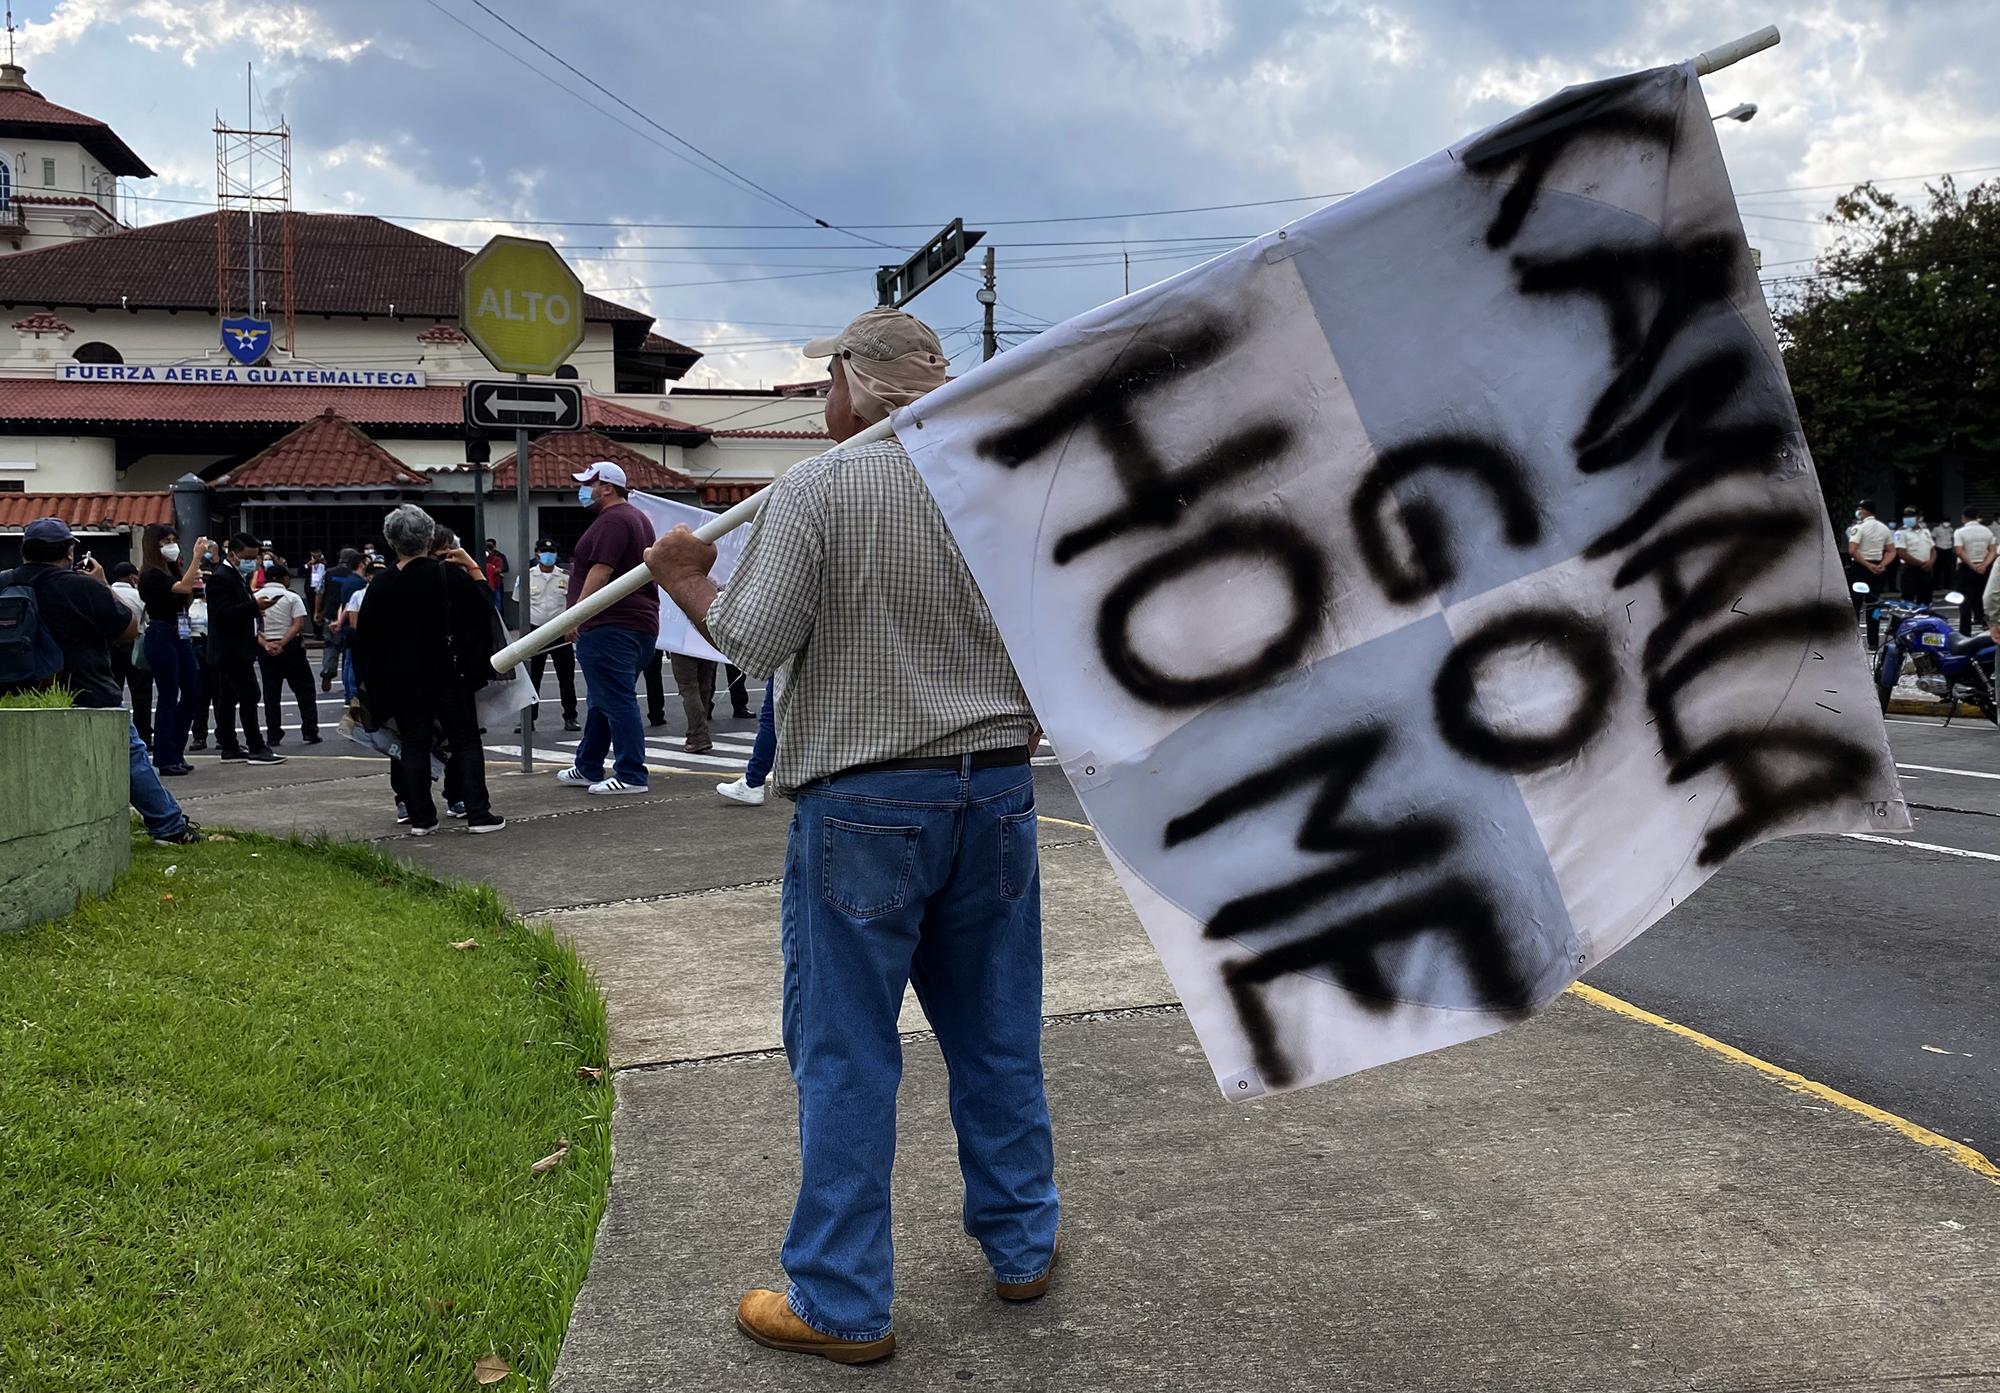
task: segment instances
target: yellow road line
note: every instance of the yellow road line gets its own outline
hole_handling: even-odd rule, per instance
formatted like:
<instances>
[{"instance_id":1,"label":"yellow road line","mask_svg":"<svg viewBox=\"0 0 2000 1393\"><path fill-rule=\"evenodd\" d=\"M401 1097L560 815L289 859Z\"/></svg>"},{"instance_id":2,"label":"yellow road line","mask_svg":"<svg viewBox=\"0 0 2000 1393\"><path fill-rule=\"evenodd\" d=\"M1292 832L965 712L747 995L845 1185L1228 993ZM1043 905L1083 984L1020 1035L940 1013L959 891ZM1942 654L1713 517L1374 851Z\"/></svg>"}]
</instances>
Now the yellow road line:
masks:
<instances>
[{"instance_id":1,"label":"yellow road line","mask_svg":"<svg viewBox=\"0 0 2000 1393\"><path fill-rule=\"evenodd\" d=\"M1994 1183L2000 1184L2000 1168L1979 1151L1939 1134L1909 1120L1776 1065L1579 981L1569 988L1569 992L1584 1001L1618 1015L1671 1032L1725 1058L1749 1066L1795 1091L1812 1096L1870 1121L1892 1128L1916 1143L1942 1152L1955 1162Z\"/></svg>"},{"instance_id":2,"label":"yellow road line","mask_svg":"<svg viewBox=\"0 0 2000 1393\"><path fill-rule=\"evenodd\" d=\"M1039 821L1094 833L1094 828L1088 823L1063 818L1043 813L1038 815Z\"/></svg>"}]
</instances>

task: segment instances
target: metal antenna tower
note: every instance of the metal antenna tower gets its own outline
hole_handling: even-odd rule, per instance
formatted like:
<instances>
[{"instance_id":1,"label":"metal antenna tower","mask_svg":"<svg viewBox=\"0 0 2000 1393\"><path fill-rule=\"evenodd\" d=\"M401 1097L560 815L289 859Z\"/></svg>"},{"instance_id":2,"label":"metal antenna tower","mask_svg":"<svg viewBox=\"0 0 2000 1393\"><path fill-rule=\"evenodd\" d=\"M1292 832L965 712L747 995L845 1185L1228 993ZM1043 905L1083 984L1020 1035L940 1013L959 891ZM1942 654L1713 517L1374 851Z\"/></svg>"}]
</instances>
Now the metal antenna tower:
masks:
<instances>
[{"instance_id":1,"label":"metal antenna tower","mask_svg":"<svg viewBox=\"0 0 2000 1393\"><path fill-rule=\"evenodd\" d=\"M246 120L241 127L226 125L218 112L216 120L216 266L218 319L237 313L273 320L273 344L290 354L294 346L294 236L292 202L291 138L288 124L281 118L275 129L258 128L253 107L250 75L246 66Z\"/></svg>"}]
</instances>

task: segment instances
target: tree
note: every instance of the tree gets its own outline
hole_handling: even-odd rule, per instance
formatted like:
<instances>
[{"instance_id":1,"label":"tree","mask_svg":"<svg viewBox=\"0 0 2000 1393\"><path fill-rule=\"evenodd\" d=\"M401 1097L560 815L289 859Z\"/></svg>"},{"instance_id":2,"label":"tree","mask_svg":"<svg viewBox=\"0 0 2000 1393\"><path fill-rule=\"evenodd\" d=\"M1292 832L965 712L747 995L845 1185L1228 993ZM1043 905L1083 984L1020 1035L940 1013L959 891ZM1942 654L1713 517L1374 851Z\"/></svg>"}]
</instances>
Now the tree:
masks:
<instances>
[{"instance_id":1,"label":"tree","mask_svg":"<svg viewBox=\"0 0 2000 1393\"><path fill-rule=\"evenodd\" d=\"M1973 476L1992 470L2000 456L2000 212L2000 179L1960 192L1949 178L1925 191L1924 206L1908 206L1868 183L1839 198L1827 220L1845 234L1839 247L1819 258L1814 272L1779 296L1777 324L1794 393L1827 498L1837 517L1844 517L1857 495L1893 468L1907 499L1935 500L1942 463L1958 459Z\"/></svg>"}]
</instances>

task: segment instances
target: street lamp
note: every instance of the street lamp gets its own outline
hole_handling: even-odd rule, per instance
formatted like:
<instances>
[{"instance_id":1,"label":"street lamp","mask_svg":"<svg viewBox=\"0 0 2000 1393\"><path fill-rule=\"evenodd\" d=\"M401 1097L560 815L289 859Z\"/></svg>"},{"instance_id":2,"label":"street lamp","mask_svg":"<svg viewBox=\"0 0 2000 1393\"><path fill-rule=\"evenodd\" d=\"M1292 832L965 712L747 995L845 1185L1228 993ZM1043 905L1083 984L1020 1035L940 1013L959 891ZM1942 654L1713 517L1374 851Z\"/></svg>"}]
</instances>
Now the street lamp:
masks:
<instances>
[{"instance_id":1,"label":"street lamp","mask_svg":"<svg viewBox=\"0 0 2000 1393\"><path fill-rule=\"evenodd\" d=\"M1740 103L1712 119L1718 123L1724 120L1733 120L1739 122L1749 122L1758 112L1758 106L1753 103Z\"/></svg>"}]
</instances>

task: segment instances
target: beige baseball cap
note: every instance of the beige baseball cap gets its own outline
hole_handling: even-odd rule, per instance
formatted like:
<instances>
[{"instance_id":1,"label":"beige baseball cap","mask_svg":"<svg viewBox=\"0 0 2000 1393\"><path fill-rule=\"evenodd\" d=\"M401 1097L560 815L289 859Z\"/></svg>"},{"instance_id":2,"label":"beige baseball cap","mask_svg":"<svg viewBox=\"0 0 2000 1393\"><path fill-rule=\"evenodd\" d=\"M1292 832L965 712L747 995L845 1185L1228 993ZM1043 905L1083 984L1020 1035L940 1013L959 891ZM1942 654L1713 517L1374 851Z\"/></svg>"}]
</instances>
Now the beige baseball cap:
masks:
<instances>
[{"instance_id":1,"label":"beige baseball cap","mask_svg":"<svg viewBox=\"0 0 2000 1393\"><path fill-rule=\"evenodd\" d=\"M913 354L930 354L943 364L945 358L940 340L929 327L903 311L879 306L858 316L837 335L813 340L802 351L808 358L851 357L884 363Z\"/></svg>"}]
</instances>

